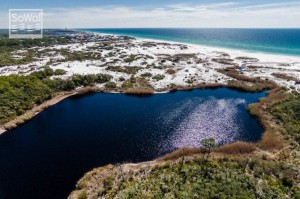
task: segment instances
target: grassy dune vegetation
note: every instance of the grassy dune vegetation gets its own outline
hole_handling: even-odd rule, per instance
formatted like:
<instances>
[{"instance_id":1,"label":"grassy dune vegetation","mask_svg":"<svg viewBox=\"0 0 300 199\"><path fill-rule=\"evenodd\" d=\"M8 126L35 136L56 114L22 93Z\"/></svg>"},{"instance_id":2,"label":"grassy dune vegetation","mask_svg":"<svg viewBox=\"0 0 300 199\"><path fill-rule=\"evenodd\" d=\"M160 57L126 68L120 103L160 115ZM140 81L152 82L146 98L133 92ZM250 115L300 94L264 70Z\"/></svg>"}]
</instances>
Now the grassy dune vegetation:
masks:
<instances>
[{"instance_id":1,"label":"grassy dune vegetation","mask_svg":"<svg viewBox=\"0 0 300 199\"><path fill-rule=\"evenodd\" d=\"M69 91L74 89L80 86L91 86L97 83L103 83L108 82L111 78L111 76L102 74L92 75L75 75L70 78L64 80L56 78L52 79L50 77L64 74L64 70L53 70L47 67L44 70L32 73L26 76L18 75L0 76L0 124L5 123L24 113L28 110L50 98L58 92L65 91Z\"/></svg>"},{"instance_id":2,"label":"grassy dune vegetation","mask_svg":"<svg viewBox=\"0 0 300 199\"><path fill-rule=\"evenodd\" d=\"M11 39L7 38L7 36L0 35L0 67L3 66L16 65L20 64L24 64L32 62L34 58L34 56L36 52L29 48L36 47L44 47L53 45L58 44L66 44L70 41L66 38L62 38L58 37L53 38L49 37L46 37L42 39L36 39L32 40L24 39L26 40ZM28 53L24 54L23 58L17 59L13 56L13 52L17 50L21 50L24 49L28 50Z\"/></svg>"}]
</instances>

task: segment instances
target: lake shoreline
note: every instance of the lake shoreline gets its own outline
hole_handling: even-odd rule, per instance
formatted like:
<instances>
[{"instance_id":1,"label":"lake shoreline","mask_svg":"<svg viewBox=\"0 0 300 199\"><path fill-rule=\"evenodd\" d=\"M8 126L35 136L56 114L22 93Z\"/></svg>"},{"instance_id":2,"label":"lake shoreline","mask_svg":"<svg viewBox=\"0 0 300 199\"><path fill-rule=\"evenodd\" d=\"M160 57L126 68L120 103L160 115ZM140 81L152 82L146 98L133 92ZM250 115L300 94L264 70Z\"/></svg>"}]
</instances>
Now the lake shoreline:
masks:
<instances>
[{"instance_id":1,"label":"lake shoreline","mask_svg":"<svg viewBox=\"0 0 300 199\"><path fill-rule=\"evenodd\" d=\"M271 114L270 109L274 104L290 99L292 95L291 93L287 93L283 88L277 87L268 92L266 97L263 98L256 103L250 104L248 108L251 115L257 118L263 127L264 131L260 140L254 143L246 142L234 142L215 148L212 153L209 161L217 161L219 160L227 162L239 161L246 159L247 165L252 158L267 162L270 161L277 161L282 151L287 150L293 141L282 133L285 132L283 124L281 123ZM85 173L76 183L76 187L69 195L68 199L75 199L84 192L88 196L92 196L99 193L98 191L101 190L102 186L108 176L113 175L117 175L126 176L131 179L137 178L139 172L143 170L149 170L150 172L158 168L169 168L172 166L165 166L170 165L178 164L182 166L188 164L190 162L199 161L201 165L204 163L198 160L203 160L205 152L202 152L203 148L186 148L181 148L149 161L145 161L137 163L126 163L113 165L111 164L106 165L95 168ZM141 172L143 177L146 172Z\"/></svg>"},{"instance_id":2,"label":"lake shoreline","mask_svg":"<svg viewBox=\"0 0 300 199\"><path fill-rule=\"evenodd\" d=\"M148 97L127 96L126 94L113 94L118 91L98 91L104 93L88 93L83 96L72 96L39 114L29 122L5 134L1 138L2 149L8 147L8 154L3 156L3 162L6 156L13 161L23 162L30 173L32 165L45 169L54 162L60 162L57 168L76 168L79 172L72 173L63 171L62 175L66 175L64 183L70 179L66 188L66 193L61 189L57 187L57 193L68 194L74 187L75 182L87 171L95 167L113 163L128 161L137 162L148 161L179 148L185 144L189 146L198 146L198 142L191 140L179 139L184 130L188 134L194 131L181 128L187 125L200 132L198 141L207 136L214 136L222 144L235 140L239 140L238 135L251 142L257 142L263 130L256 119L250 116L246 108L248 104L257 102L260 98L265 97L267 91L259 93L245 93L226 88L217 89L198 89L162 94L158 93ZM90 166L82 165L78 160L86 149L93 156L87 156ZM52 161L44 150L38 148L53 150L57 152L58 158ZM9 157L9 151L17 146L25 149L16 153L16 157ZM226 136L226 130L228 126L240 130L236 135L234 130ZM219 123L223 127L218 134L213 133ZM39 162L45 162L44 166L31 160L27 165L25 160L31 158ZM61 187L52 177L48 176L49 181ZM135 140L134 135L138 137L143 136L150 139ZM229 118L236 114L240 116L238 120ZM70 162L67 157L71 157L79 164ZM113 153L105 149L115 146ZM120 126L121 136L114 128ZM52 175L55 171L49 170L46 175ZM41 180L47 179L47 176L37 178ZM224 108L222 114L219 114L220 108ZM130 143L134 144L134 149L130 147ZM118 146L122 146L123 150L118 150ZM121 156L124 152L129 157ZM47 187L42 183L46 193ZM106 153L108 160L103 159ZM94 157L92 152L99 154ZM111 137L106 141L106 135ZM25 157L20 161L19 156ZM36 176L43 176L43 172ZM128 151L137 151L133 154ZM11 140L16 137L21 139ZM55 137L55 142L50 141ZM166 136L166 140L160 136ZM94 145L98 148L90 148ZM236 126L234 121L239 122ZM29 175L25 178L31 179ZM208 128L201 128L207 125ZM9 177L12 174L5 174ZM31 181L36 182L32 177ZM139 129L135 129L137 124ZM142 128L141 124L146 124ZM156 143L160 143L157 148ZM179 117L174 118L175 114Z\"/></svg>"},{"instance_id":3,"label":"lake shoreline","mask_svg":"<svg viewBox=\"0 0 300 199\"><path fill-rule=\"evenodd\" d=\"M265 75L262 77L252 75L263 72L257 70L255 64L250 62L253 65L249 66L249 70L239 71L238 63L244 60L253 59L248 57L254 54L241 51L195 45L191 44L186 45L179 42L162 41L151 39L134 39L128 38L128 44L133 44L137 50L141 50L141 46L148 47L154 45L156 50L162 47L162 56L171 55L173 54L166 49L175 44L173 51L177 48L180 52L186 49L188 53L194 53L198 50L203 53L206 53L213 62L207 62L201 57L198 64L203 65L203 69L196 71L196 66L190 66L188 62L183 64L184 67L180 66L175 66L179 69L173 69L169 66L167 67L150 69L146 68L143 74L139 72L135 75L149 75L149 71L154 71L164 78L155 80L153 77L144 76L136 77L137 83L131 88L123 88L123 83L131 81L130 73L126 74L130 78L124 81L117 80L123 72L117 71L121 69L112 67L112 70L105 69L104 73L113 76L116 83L116 89L109 89L102 85L93 88L89 87L76 89L68 92L59 93L53 98L27 111L23 114L4 124L0 125L0 135L8 130L13 129L27 121L45 109L73 95L80 95L82 90L90 90L84 92L95 92L122 93L130 95L140 95L145 96L160 93L173 92L179 90L187 90L225 87L245 92L255 92L267 89L271 90L276 87L281 86L291 89L293 86L297 92L297 83L293 84L293 79L288 79L290 76L278 76L278 79L269 80L270 76ZM53 63L52 69L60 69L69 70L66 75L59 78L67 78L77 73L75 68L63 65L61 66ZM274 59L275 55L271 55L255 53L255 59L259 58L267 61ZM92 73L99 73L102 71L93 71L93 66L86 64L87 69L81 64L77 65L81 67L79 74L86 74L85 70L92 70ZM122 40L118 40L123 37L109 34L106 38L110 41L117 40L117 44L124 45ZM245 55L246 57L240 57L241 60L236 59L237 63L229 59L231 57L223 50L228 50L227 52L236 56L240 56ZM88 38L96 35L100 36L105 34L82 31ZM287 56L278 56L279 61L273 63L277 64L289 60ZM157 57L161 64L165 63L166 58ZM194 54L176 54L183 57L192 55L195 56ZM91 42L91 47L95 47L95 43ZM3 75L15 74L9 72ZM207 71L211 71L213 75L207 73ZM175 62L172 57L169 61ZM5 66L1 69L5 72ZM98 66L97 70L103 68ZM125 50L126 47L119 48ZM212 51L212 55L207 51ZM181 79L185 75L185 79ZM123 82L121 86L119 82Z\"/></svg>"},{"instance_id":4,"label":"lake shoreline","mask_svg":"<svg viewBox=\"0 0 300 199\"><path fill-rule=\"evenodd\" d=\"M135 59L127 65L118 66L103 65L99 62L87 59L76 64L71 61L59 63L59 59L53 62L52 69L62 69L68 71L67 75L58 77L63 79L68 78L77 73L82 75L89 74L105 74L110 75L114 78L108 82L85 87L80 87L74 90L59 93L55 93L53 98L37 106L0 127L0 136L4 133L9 133L13 129L30 120L44 110L70 97L83 95L91 93L104 93L119 94L141 96L148 96L171 92L182 91L187 91L195 89L210 89L227 88L244 92L260 92L268 90L267 94L259 100L248 106L249 115L253 116L262 126L261 137L252 142L239 142L240 139L225 145L234 150L239 150L240 145L249 147L249 151L238 152L237 157L241 158L245 155L251 156L255 154L265 155L269 158L275 156L274 154L282 149L287 145L287 141L282 139L284 136L281 131L282 127L267 109L274 103L285 99L293 90L298 91L299 86L291 80L271 79L272 73L265 74L263 70L272 70L273 65L276 65L278 71L286 68L292 72L292 65L280 65L280 59L272 65L255 64L251 65L245 70L240 70L239 64L242 60L237 59L237 55L228 55L222 52L215 52L215 55L207 53L209 60L204 59L204 54L191 54L197 53L196 48L192 48L188 51L182 51L178 49L174 54L168 52L167 49L171 51L176 48L183 48L186 46L170 46L166 44L155 44L154 51L156 46L165 50L160 51L167 53L153 56L157 67L152 66L147 61L148 65L143 68L142 61L144 58ZM139 164L127 164L129 170L136 166L157 164L158 159L148 162L143 162ZM110 63L115 55L110 56L105 54L109 50L103 50L106 57L106 62ZM154 45L151 43L134 43L136 48L140 50L142 45ZM141 68L134 73L124 70L127 68L133 68L133 72L135 68ZM124 60L129 59L131 55L124 57L118 61L125 64ZM177 62L173 60L178 56L185 62ZM124 82L133 84L129 87L123 87ZM91 43L91 48L97 48L96 43ZM156 75L165 76L161 79L155 79ZM192 64L188 63L190 55L192 57ZM132 51L139 57L141 52ZM243 57L239 57L244 60L255 58ZM176 154L179 151L174 151L166 155ZM173 69L173 73L167 73L168 69ZM116 83L112 87L108 87L109 83ZM113 168L119 169L121 166L113 166ZM217 157L223 153L216 152ZM116 57L122 54L117 51ZM77 50L85 45L76 47ZM197 57L202 59L193 61ZM177 64L172 67L170 63ZM131 52L127 48L126 53ZM77 106L72 109L76 110ZM95 53L95 49L91 50ZM126 49L122 47L120 49Z\"/></svg>"},{"instance_id":5,"label":"lake shoreline","mask_svg":"<svg viewBox=\"0 0 300 199\"><path fill-rule=\"evenodd\" d=\"M54 97L40 104L35 106L30 110L26 111L27 112L19 116L4 124L0 125L0 135L18 127L20 125L31 120L34 117L43 111L56 104L72 96L81 95L85 94L89 92L92 92L91 87L84 87L86 88L81 88L73 90L74 91L56 93Z\"/></svg>"},{"instance_id":6,"label":"lake shoreline","mask_svg":"<svg viewBox=\"0 0 300 199\"><path fill-rule=\"evenodd\" d=\"M121 94L137 96L145 97L150 96L156 94L162 94L170 92L187 91L197 89L211 89L226 88L239 91L240 92L251 92L249 93L257 92L261 92L264 90L257 90L257 91L249 89L249 87L241 87L237 85L239 84L233 85L216 83L214 84L202 84L190 86L182 87L184 86L177 86L177 87L161 89L152 91L148 93L140 92L134 93L136 92L129 92L123 89L103 89L103 88L87 86L87 87L78 88L74 90L66 92L56 93L54 97L38 105L27 111L23 114L9 121L4 124L0 125L0 135L14 129L23 124L29 121L34 117L43 111L56 104L70 97L75 96L85 95L91 93L100 93Z\"/></svg>"}]
</instances>

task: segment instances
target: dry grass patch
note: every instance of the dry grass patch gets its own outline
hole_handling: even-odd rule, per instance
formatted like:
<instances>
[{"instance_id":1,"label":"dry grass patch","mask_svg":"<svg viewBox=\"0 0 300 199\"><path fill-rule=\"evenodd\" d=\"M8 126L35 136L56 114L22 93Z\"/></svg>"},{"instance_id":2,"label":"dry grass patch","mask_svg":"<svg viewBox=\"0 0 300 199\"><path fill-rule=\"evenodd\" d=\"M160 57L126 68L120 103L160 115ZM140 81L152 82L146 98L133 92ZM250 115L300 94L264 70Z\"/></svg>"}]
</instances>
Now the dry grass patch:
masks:
<instances>
[{"instance_id":1,"label":"dry grass patch","mask_svg":"<svg viewBox=\"0 0 300 199\"><path fill-rule=\"evenodd\" d=\"M186 156L194 155L195 154L199 154L200 152L200 148L193 148L183 147L185 148L181 148L177 150L167 154L157 160L163 161L170 160L175 160L181 157Z\"/></svg>"},{"instance_id":2,"label":"dry grass patch","mask_svg":"<svg viewBox=\"0 0 300 199\"><path fill-rule=\"evenodd\" d=\"M273 89L277 87L275 83L273 81L260 79L259 77L255 78L252 78L244 75L237 71L237 67L231 67L229 68L223 69L219 69L218 72L219 72L237 80L240 80L238 81L232 81L228 82L229 86L232 86L236 88L240 88L252 92L257 91L261 91L265 89Z\"/></svg>"},{"instance_id":3,"label":"dry grass patch","mask_svg":"<svg viewBox=\"0 0 300 199\"><path fill-rule=\"evenodd\" d=\"M280 73L272 73L271 75L275 77L289 81L294 81L297 83L295 84L300 84L300 80L292 76L286 74Z\"/></svg>"},{"instance_id":4,"label":"dry grass patch","mask_svg":"<svg viewBox=\"0 0 300 199\"><path fill-rule=\"evenodd\" d=\"M259 143L259 148L260 148L264 150L272 150L276 149L279 150L283 148L284 146L284 141L280 139L280 137L274 133L270 132L271 131L266 131L263 135Z\"/></svg>"},{"instance_id":5,"label":"dry grass patch","mask_svg":"<svg viewBox=\"0 0 300 199\"><path fill-rule=\"evenodd\" d=\"M176 73L177 72L173 69L167 69L166 73L172 75Z\"/></svg>"},{"instance_id":6,"label":"dry grass patch","mask_svg":"<svg viewBox=\"0 0 300 199\"><path fill-rule=\"evenodd\" d=\"M287 99L289 97L289 93L288 93L283 89L280 87L276 87L276 88L272 90L269 92L267 97L261 99L261 103L264 104L268 105L269 107L277 103Z\"/></svg>"},{"instance_id":7,"label":"dry grass patch","mask_svg":"<svg viewBox=\"0 0 300 199\"><path fill-rule=\"evenodd\" d=\"M243 81L233 80L229 80L231 81L228 81L227 87L238 90L242 91L253 92L259 92L263 91L272 87L272 85L266 84L255 83Z\"/></svg>"},{"instance_id":8,"label":"dry grass patch","mask_svg":"<svg viewBox=\"0 0 300 199\"><path fill-rule=\"evenodd\" d=\"M234 142L236 143L227 144L223 146L222 146L215 151L226 154L244 154L251 153L256 150L256 145L252 143L242 142Z\"/></svg>"},{"instance_id":9,"label":"dry grass patch","mask_svg":"<svg viewBox=\"0 0 300 199\"><path fill-rule=\"evenodd\" d=\"M238 57L235 58L235 59L244 61L257 62L259 61L259 59L250 57L242 56Z\"/></svg>"},{"instance_id":10,"label":"dry grass patch","mask_svg":"<svg viewBox=\"0 0 300 199\"><path fill-rule=\"evenodd\" d=\"M226 65L232 65L236 66L237 64L233 62L234 60L233 59L225 58L213 58L212 61L218 63Z\"/></svg>"},{"instance_id":11,"label":"dry grass patch","mask_svg":"<svg viewBox=\"0 0 300 199\"><path fill-rule=\"evenodd\" d=\"M145 88L131 88L127 90L126 89L125 94L132 95L140 95L144 96L148 95L152 95L154 94L154 90L153 89Z\"/></svg>"},{"instance_id":12,"label":"dry grass patch","mask_svg":"<svg viewBox=\"0 0 300 199\"><path fill-rule=\"evenodd\" d=\"M132 88L129 88L125 90L125 94L132 95L138 95L145 96L154 94L154 89L148 81L144 78L138 78Z\"/></svg>"},{"instance_id":13,"label":"dry grass patch","mask_svg":"<svg viewBox=\"0 0 300 199\"><path fill-rule=\"evenodd\" d=\"M80 89L77 90L77 95L83 95L91 92L95 92L96 88L91 86L88 86L84 87Z\"/></svg>"}]
</instances>

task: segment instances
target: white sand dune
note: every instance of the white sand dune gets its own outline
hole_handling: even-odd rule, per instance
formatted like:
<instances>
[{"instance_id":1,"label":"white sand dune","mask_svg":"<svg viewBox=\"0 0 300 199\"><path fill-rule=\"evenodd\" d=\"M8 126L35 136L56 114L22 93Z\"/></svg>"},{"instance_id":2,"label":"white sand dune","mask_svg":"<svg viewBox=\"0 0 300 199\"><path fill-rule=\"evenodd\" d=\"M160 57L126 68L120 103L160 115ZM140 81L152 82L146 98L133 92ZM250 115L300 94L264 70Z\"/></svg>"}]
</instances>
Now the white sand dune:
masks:
<instances>
[{"instance_id":1,"label":"white sand dune","mask_svg":"<svg viewBox=\"0 0 300 199\"><path fill-rule=\"evenodd\" d=\"M170 84L174 84L182 86L188 86L191 79L194 84L201 83L225 83L232 79L219 72L216 70L232 66L216 62L212 59L232 59L232 63L240 65L248 58L254 58L259 60L255 62L248 62L247 66L251 65L256 67L250 68L246 67L243 74L250 77L259 77L265 79L271 79L280 85L300 92L300 85L294 81L290 81L274 77L271 73L279 73L287 75L300 80L300 57L249 52L237 50L211 47L163 41L144 39L129 40L112 43L113 49L107 49L100 48L102 42L92 42L81 45L77 43L65 45L57 45L52 47L42 48L35 48L39 51L48 51L48 54L34 62L27 64L15 66L6 66L0 68L0 75L21 74L26 75L33 71L43 69L47 63L52 69L62 69L68 72L63 76L59 76L59 78L66 78L75 74L94 74L101 73L113 75L113 80L120 86L119 78L122 77L129 79L131 75L121 72L116 72L105 69L109 66L131 67L136 66L143 68L134 76L138 77L144 73L151 73L152 76L159 75L165 75L163 79L158 81L152 78L148 79L150 84L156 89L160 89L167 88ZM101 59L80 61L62 61L65 57L58 52L62 49L68 50L70 53L78 51L98 53L106 60ZM168 58L177 55L192 55L178 61L179 62L170 61ZM137 59L130 63L124 62L124 57L132 54L137 55ZM167 74L166 71L169 67L175 70L176 74ZM15 52L17 56L21 52ZM51 59L51 65L48 64Z\"/></svg>"}]
</instances>

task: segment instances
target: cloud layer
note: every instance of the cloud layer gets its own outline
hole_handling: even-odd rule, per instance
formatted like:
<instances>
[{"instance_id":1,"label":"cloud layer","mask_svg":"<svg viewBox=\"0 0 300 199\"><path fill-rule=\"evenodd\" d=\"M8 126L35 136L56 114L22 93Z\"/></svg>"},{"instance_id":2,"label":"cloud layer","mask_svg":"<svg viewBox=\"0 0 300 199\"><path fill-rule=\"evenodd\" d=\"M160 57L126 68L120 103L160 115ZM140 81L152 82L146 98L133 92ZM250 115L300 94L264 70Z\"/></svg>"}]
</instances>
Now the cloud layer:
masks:
<instances>
[{"instance_id":1,"label":"cloud layer","mask_svg":"<svg viewBox=\"0 0 300 199\"><path fill-rule=\"evenodd\" d=\"M274 28L278 27L287 28L300 28L300 2L289 2L268 4L248 5L242 3L232 2L225 3L203 4L194 5L190 4L181 4L169 5L162 7L151 8L143 7L105 6L101 7L71 8L44 9L44 24L45 28L92 28L90 27L99 28L103 27L108 28L137 27L137 28L154 27L188 27L195 28L206 27L233 28L231 27L242 28ZM7 13L0 13L0 27L7 27L8 21Z\"/></svg>"}]
</instances>

